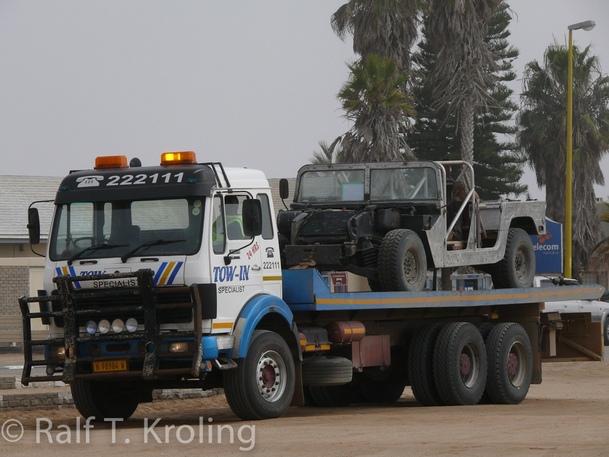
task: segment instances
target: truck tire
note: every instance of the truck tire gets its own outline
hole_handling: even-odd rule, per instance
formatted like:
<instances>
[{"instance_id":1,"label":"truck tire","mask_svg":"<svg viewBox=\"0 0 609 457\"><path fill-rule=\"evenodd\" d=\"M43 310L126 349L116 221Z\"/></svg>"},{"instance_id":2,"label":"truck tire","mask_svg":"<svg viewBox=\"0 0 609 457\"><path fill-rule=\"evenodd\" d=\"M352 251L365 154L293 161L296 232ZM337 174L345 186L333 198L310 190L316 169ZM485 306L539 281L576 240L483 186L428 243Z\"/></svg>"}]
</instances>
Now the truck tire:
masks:
<instances>
[{"instance_id":1,"label":"truck tire","mask_svg":"<svg viewBox=\"0 0 609 457\"><path fill-rule=\"evenodd\" d=\"M499 262L490 270L495 288L521 288L532 287L535 273L535 255L532 242L529 235L522 229L518 228L510 228L508 235L505 254L503 259Z\"/></svg>"},{"instance_id":2,"label":"truck tire","mask_svg":"<svg viewBox=\"0 0 609 457\"><path fill-rule=\"evenodd\" d=\"M361 395L359 391L359 385L353 382L344 385L336 386L311 386L304 388L308 390L309 396L312 401L313 406L322 407L343 407L348 406L352 403L356 402L360 399Z\"/></svg>"},{"instance_id":3,"label":"truck tire","mask_svg":"<svg viewBox=\"0 0 609 457\"><path fill-rule=\"evenodd\" d=\"M391 365L387 367L371 367L363 370L359 377L359 388L361 392L361 398L363 402L376 403L395 403L401 398L407 385L409 385L408 378L408 351L406 347L398 346L392 346L390 350L391 352Z\"/></svg>"},{"instance_id":4,"label":"truck tire","mask_svg":"<svg viewBox=\"0 0 609 457\"><path fill-rule=\"evenodd\" d=\"M480 401L485 389L487 374L487 357L485 345L480 333L475 325L465 322L453 322L445 325L440 332L434 348L433 362L434 366L434 379L440 397L446 405L475 405Z\"/></svg>"},{"instance_id":5,"label":"truck tire","mask_svg":"<svg viewBox=\"0 0 609 457\"><path fill-rule=\"evenodd\" d=\"M243 420L254 420L280 417L290 406L295 388L295 368L292 355L286 342L277 334L270 331L256 330L253 334L246 358L238 360L237 367L224 372L224 387L227 401L233 412Z\"/></svg>"},{"instance_id":6,"label":"truck tire","mask_svg":"<svg viewBox=\"0 0 609 457\"><path fill-rule=\"evenodd\" d=\"M387 233L383 239L379 250L378 263L379 282L383 291L422 291L425 285L427 270L427 259L425 249L421 240L416 233L408 229L394 229Z\"/></svg>"},{"instance_id":7,"label":"truck tire","mask_svg":"<svg viewBox=\"0 0 609 457\"><path fill-rule=\"evenodd\" d=\"M486 389L486 395L492 403L501 404L518 404L523 401L527 394L531 383L533 368L533 359L531 343L527 334L523 327L516 323L500 323L495 326L488 336L486 344L487 348L488 370Z\"/></svg>"},{"instance_id":8,"label":"truck tire","mask_svg":"<svg viewBox=\"0 0 609 457\"><path fill-rule=\"evenodd\" d=\"M379 380L363 379L360 383L360 388L364 401L371 403L395 403L400 399L406 386L406 382L392 379Z\"/></svg>"},{"instance_id":9,"label":"truck tire","mask_svg":"<svg viewBox=\"0 0 609 457\"><path fill-rule=\"evenodd\" d=\"M438 336L444 325L440 323L424 325L414 336L409 346L408 365L408 377L410 381L413 394L418 402L424 406L439 406L444 404L437 390L434 378L433 369L433 360L434 348Z\"/></svg>"},{"instance_id":10,"label":"truck tire","mask_svg":"<svg viewBox=\"0 0 609 457\"><path fill-rule=\"evenodd\" d=\"M95 422L103 422L105 419L114 418L126 420L134 413L138 406L139 402L137 393L130 389L127 383L118 382L100 381L77 379L71 385L71 391L75 406L82 416L86 418L91 417L95 417Z\"/></svg>"},{"instance_id":11,"label":"truck tire","mask_svg":"<svg viewBox=\"0 0 609 457\"><path fill-rule=\"evenodd\" d=\"M318 357L312 357L304 360L302 364L302 373L303 385L308 386L335 386L347 384L352 381L353 375L353 366L352 361L344 357L330 356L320 356Z\"/></svg>"}]
</instances>

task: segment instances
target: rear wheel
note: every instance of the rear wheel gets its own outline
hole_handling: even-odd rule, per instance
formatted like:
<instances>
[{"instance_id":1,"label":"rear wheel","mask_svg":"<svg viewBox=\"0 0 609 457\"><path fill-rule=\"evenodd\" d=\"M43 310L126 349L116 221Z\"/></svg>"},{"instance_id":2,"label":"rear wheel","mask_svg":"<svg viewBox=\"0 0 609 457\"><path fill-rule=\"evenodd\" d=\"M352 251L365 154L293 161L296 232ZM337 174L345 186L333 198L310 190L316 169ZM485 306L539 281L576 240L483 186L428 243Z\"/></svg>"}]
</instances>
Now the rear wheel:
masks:
<instances>
[{"instance_id":1,"label":"rear wheel","mask_svg":"<svg viewBox=\"0 0 609 457\"><path fill-rule=\"evenodd\" d=\"M410 381L412 391L416 399L421 405L428 406L438 406L443 404L443 400L441 399L436 387L433 371L433 366L434 348L438 336L444 325L440 323L426 325L415 334L409 346L408 365L408 377Z\"/></svg>"},{"instance_id":2,"label":"rear wheel","mask_svg":"<svg viewBox=\"0 0 609 457\"><path fill-rule=\"evenodd\" d=\"M362 400L362 396L360 390L358 382L353 381L347 384L338 386L310 386L305 388L308 392L312 405L320 407L344 407Z\"/></svg>"},{"instance_id":3,"label":"rear wheel","mask_svg":"<svg viewBox=\"0 0 609 457\"><path fill-rule=\"evenodd\" d=\"M279 417L290 407L295 387L295 368L292 356L286 342L275 332L257 330L253 334L246 358L239 360L237 368L228 370L224 374L224 385L226 398L233 412L242 419L247 420L265 419Z\"/></svg>"},{"instance_id":4,"label":"rear wheel","mask_svg":"<svg viewBox=\"0 0 609 457\"><path fill-rule=\"evenodd\" d=\"M529 235L522 229L518 228L511 228L508 234L507 243L504 258L490 269L495 288L519 288L532 287L535 273L535 256L532 242Z\"/></svg>"},{"instance_id":5,"label":"rear wheel","mask_svg":"<svg viewBox=\"0 0 609 457\"><path fill-rule=\"evenodd\" d=\"M400 399L406 386L406 382L391 379L379 380L364 379L360 383L360 387L364 400L371 403L395 403Z\"/></svg>"},{"instance_id":6,"label":"rear wheel","mask_svg":"<svg viewBox=\"0 0 609 457\"><path fill-rule=\"evenodd\" d=\"M533 364L532 348L527 333L521 325L514 323L501 323L496 325L490 333L487 339L488 374L486 388L486 394L491 402L502 404L518 404L526 397L531 383Z\"/></svg>"},{"instance_id":7,"label":"rear wheel","mask_svg":"<svg viewBox=\"0 0 609 457\"><path fill-rule=\"evenodd\" d=\"M408 229L395 229L387 233L383 239L379 250L378 261L379 282L383 291L422 291L425 285L427 270L427 259L423 243L416 233Z\"/></svg>"},{"instance_id":8,"label":"rear wheel","mask_svg":"<svg viewBox=\"0 0 609 457\"><path fill-rule=\"evenodd\" d=\"M441 330L435 345L433 361L434 365L434 379L441 399L448 405L473 405L478 403L484 392L487 374L487 358L485 345L481 335L474 324L463 322L447 323Z\"/></svg>"}]
</instances>

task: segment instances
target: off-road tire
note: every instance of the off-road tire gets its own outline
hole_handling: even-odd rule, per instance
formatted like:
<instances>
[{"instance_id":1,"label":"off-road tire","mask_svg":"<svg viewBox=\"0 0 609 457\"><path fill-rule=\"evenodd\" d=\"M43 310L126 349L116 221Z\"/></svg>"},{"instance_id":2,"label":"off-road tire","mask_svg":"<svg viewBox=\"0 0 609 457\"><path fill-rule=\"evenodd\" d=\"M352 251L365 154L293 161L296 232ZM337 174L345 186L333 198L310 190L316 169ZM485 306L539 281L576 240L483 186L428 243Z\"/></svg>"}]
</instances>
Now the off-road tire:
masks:
<instances>
[{"instance_id":1,"label":"off-road tire","mask_svg":"<svg viewBox=\"0 0 609 457\"><path fill-rule=\"evenodd\" d=\"M425 285L427 272L427 259L425 249L421 240L416 233L408 229L395 229L387 233L383 239L379 250L378 263L379 283L383 291L422 291Z\"/></svg>"},{"instance_id":2,"label":"off-road tire","mask_svg":"<svg viewBox=\"0 0 609 457\"><path fill-rule=\"evenodd\" d=\"M529 235L522 229L518 228L512 228L509 230L504 258L498 263L493 265L489 270L492 276L493 282L495 288L525 288L533 286L535 271L535 255L532 242Z\"/></svg>"}]
</instances>

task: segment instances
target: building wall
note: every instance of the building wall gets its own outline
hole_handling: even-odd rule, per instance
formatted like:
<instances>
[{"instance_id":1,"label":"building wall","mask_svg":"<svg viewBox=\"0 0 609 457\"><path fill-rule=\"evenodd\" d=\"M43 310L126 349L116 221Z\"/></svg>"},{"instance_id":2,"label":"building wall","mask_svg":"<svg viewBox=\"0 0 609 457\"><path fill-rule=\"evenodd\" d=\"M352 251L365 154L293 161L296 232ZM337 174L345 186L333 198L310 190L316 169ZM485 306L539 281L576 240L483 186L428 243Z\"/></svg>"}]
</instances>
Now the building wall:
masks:
<instances>
[{"instance_id":1,"label":"building wall","mask_svg":"<svg viewBox=\"0 0 609 457\"><path fill-rule=\"evenodd\" d=\"M0 294L0 320L2 315L9 315L13 316L21 314L19 308L17 298L24 295L29 295L30 291L29 277L30 268L26 266L0 266L0 284L2 284L2 294Z\"/></svg>"}]
</instances>

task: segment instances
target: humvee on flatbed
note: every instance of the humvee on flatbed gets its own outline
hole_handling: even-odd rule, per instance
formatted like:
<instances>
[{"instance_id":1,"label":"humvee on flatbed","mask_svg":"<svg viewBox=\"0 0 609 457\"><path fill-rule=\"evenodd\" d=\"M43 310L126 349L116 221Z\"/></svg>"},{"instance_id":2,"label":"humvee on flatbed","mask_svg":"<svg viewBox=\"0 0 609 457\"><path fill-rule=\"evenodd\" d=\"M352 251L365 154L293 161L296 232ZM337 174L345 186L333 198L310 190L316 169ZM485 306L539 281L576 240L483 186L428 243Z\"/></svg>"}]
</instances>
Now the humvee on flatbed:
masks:
<instances>
[{"instance_id":1,"label":"humvee on flatbed","mask_svg":"<svg viewBox=\"0 0 609 457\"><path fill-rule=\"evenodd\" d=\"M301 265L312 265L321 270L345 270L367 277L372 290L417 291L425 287L428 270L472 266L491 274L495 288L531 287L535 271L535 256L529 234L545 234L545 203L534 201L502 201L480 202L475 191L473 167L464 161L418 161L404 162L315 165L304 165L298 172L294 198L289 210L280 212L278 219L278 229L283 240L283 267L292 268ZM283 181L282 198L287 198L287 182Z\"/></svg>"}]
</instances>

